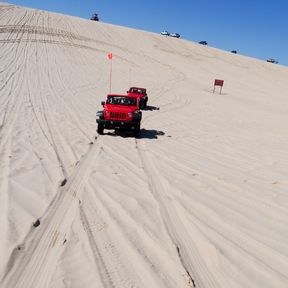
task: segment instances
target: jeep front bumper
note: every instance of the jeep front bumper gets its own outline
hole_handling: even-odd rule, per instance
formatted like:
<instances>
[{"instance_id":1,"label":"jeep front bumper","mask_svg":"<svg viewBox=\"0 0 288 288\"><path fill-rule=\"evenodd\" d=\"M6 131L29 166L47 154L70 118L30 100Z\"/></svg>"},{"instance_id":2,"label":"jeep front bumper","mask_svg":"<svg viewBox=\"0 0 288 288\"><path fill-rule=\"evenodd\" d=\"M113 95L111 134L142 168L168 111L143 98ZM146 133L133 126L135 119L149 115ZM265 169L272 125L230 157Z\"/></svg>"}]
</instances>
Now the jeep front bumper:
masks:
<instances>
[{"instance_id":1,"label":"jeep front bumper","mask_svg":"<svg viewBox=\"0 0 288 288\"><path fill-rule=\"evenodd\" d=\"M138 129L140 125L140 121L138 120L125 121L121 120L112 120L100 119L96 119L96 122L101 125L102 124L105 129L118 129L129 130L133 130Z\"/></svg>"}]
</instances>

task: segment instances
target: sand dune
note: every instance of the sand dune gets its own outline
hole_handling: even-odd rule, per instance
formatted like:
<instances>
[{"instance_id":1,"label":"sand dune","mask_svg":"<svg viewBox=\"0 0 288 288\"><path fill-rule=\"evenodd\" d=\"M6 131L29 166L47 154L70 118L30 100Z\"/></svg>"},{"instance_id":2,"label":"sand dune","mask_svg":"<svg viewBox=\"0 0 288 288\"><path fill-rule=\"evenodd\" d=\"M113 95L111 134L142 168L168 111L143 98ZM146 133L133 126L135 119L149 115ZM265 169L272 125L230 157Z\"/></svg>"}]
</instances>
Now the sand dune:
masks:
<instances>
[{"instance_id":1,"label":"sand dune","mask_svg":"<svg viewBox=\"0 0 288 288\"><path fill-rule=\"evenodd\" d=\"M187 41L108 24L0 3L0 280L0 287L82 287L128 287L273 288L288 288L288 216L287 175L288 67L272 64ZM110 63L106 55L111 52L113 56L112 92L124 94L130 85L148 88L149 108L143 112L142 130L139 138L111 133L100 136L96 133L95 114L109 89L109 75ZM222 94L212 92L214 78L225 79ZM41 224L36 227L32 226L38 218Z\"/></svg>"}]
</instances>

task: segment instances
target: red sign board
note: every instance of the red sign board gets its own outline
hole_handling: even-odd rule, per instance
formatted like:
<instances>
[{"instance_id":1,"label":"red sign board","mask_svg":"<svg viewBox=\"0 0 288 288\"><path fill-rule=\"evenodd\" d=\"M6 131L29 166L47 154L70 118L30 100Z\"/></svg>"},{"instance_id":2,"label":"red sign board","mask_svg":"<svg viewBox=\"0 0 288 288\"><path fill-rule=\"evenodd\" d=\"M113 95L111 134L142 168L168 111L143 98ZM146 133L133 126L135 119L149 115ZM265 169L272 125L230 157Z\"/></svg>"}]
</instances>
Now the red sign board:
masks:
<instances>
[{"instance_id":1,"label":"red sign board","mask_svg":"<svg viewBox=\"0 0 288 288\"><path fill-rule=\"evenodd\" d=\"M108 54L108 59L110 59L111 60L113 56L113 54L111 53Z\"/></svg>"},{"instance_id":2,"label":"red sign board","mask_svg":"<svg viewBox=\"0 0 288 288\"><path fill-rule=\"evenodd\" d=\"M224 83L224 80L215 79L214 86L221 86L222 87Z\"/></svg>"},{"instance_id":3,"label":"red sign board","mask_svg":"<svg viewBox=\"0 0 288 288\"><path fill-rule=\"evenodd\" d=\"M215 78L214 85L213 94L215 92L215 88L216 86L220 86L220 93L221 95L223 84L224 86L224 80L216 79Z\"/></svg>"}]
</instances>

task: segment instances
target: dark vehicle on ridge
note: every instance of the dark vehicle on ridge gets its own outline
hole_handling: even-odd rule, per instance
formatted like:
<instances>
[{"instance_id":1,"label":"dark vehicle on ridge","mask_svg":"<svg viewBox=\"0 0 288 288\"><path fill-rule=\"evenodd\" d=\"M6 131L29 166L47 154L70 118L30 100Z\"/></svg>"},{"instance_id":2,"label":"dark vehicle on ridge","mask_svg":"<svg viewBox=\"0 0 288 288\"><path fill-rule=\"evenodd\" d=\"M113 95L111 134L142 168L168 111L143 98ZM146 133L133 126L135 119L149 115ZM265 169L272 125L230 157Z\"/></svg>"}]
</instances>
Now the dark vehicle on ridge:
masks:
<instances>
[{"instance_id":1,"label":"dark vehicle on ridge","mask_svg":"<svg viewBox=\"0 0 288 288\"><path fill-rule=\"evenodd\" d=\"M178 33L171 33L170 36L176 38L180 38L180 34Z\"/></svg>"},{"instance_id":2,"label":"dark vehicle on ridge","mask_svg":"<svg viewBox=\"0 0 288 288\"><path fill-rule=\"evenodd\" d=\"M99 18L97 13L93 13L90 19L90 20L95 21L99 21Z\"/></svg>"},{"instance_id":3,"label":"dark vehicle on ridge","mask_svg":"<svg viewBox=\"0 0 288 288\"><path fill-rule=\"evenodd\" d=\"M126 95L114 94L108 94L106 101L102 101L101 103L104 109L96 113L96 121L98 125L97 130L98 134L102 135L104 133L104 129L119 129L128 131L132 131L134 136L137 137L140 132L140 126L142 117L142 113L139 109L139 102L138 98L130 97Z\"/></svg>"},{"instance_id":4,"label":"dark vehicle on ridge","mask_svg":"<svg viewBox=\"0 0 288 288\"><path fill-rule=\"evenodd\" d=\"M139 101L139 108L142 109L147 107L148 98L146 89L144 88L134 87L130 87L130 88L127 92L128 96L130 97L137 98Z\"/></svg>"},{"instance_id":5,"label":"dark vehicle on ridge","mask_svg":"<svg viewBox=\"0 0 288 288\"><path fill-rule=\"evenodd\" d=\"M278 64L278 61L274 59L270 58L270 59L265 60L270 63Z\"/></svg>"},{"instance_id":6,"label":"dark vehicle on ridge","mask_svg":"<svg viewBox=\"0 0 288 288\"><path fill-rule=\"evenodd\" d=\"M165 30L166 31L162 31L161 34L161 35L168 36L171 34L169 32Z\"/></svg>"},{"instance_id":7,"label":"dark vehicle on ridge","mask_svg":"<svg viewBox=\"0 0 288 288\"><path fill-rule=\"evenodd\" d=\"M199 44L204 45L208 45L207 41L202 41L198 42Z\"/></svg>"}]
</instances>

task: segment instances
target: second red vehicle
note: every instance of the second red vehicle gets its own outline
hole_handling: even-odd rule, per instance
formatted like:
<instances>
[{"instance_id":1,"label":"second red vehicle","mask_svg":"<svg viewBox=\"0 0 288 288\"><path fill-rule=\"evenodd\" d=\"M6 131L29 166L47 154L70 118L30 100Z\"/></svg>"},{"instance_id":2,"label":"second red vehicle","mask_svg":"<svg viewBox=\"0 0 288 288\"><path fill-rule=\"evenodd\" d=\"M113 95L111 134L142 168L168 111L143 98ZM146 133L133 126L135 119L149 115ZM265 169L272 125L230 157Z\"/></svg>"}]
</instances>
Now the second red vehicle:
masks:
<instances>
[{"instance_id":1,"label":"second red vehicle","mask_svg":"<svg viewBox=\"0 0 288 288\"><path fill-rule=\"evenodd\" d=\"M127 93L129 97L133 97L139 99L139 108L142 109L147 107L148 98L146 89L144 88L135 87L131 87L127 92Z\"/></svg>"}]
</instances>

